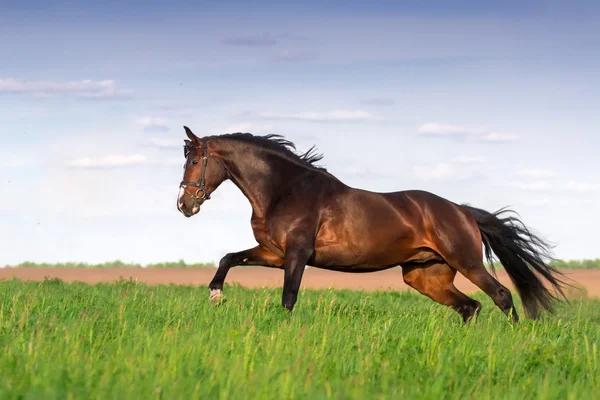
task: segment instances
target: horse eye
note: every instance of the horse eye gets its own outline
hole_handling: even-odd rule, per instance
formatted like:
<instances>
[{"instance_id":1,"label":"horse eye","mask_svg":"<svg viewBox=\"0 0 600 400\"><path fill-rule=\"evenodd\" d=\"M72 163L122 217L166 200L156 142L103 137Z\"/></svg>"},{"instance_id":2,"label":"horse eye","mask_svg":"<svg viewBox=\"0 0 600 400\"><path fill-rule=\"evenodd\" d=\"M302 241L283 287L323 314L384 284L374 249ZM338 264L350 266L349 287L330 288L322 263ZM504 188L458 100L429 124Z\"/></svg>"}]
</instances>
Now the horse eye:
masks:
<instances>
[{"instance_id":1,"label":"horse eye","mask_svg":"<svg viewBox=\"0 0 600 400\"><path fill-rule=\"evenodd\" d=\"M193 160L193 162L191 162L195 165L198 164L198 160Z\"/></svg>"}]
</instances>

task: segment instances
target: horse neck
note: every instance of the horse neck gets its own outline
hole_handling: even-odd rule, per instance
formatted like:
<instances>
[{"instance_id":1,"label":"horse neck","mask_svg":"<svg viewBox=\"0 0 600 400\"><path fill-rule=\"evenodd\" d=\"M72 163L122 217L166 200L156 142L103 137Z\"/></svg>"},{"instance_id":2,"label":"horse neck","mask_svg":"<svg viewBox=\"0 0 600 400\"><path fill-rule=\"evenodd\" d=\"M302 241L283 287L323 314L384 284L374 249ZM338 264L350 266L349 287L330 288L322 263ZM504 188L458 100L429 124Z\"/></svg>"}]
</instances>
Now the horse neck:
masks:
<instances>
[{"instance_id":1,"label":"horse neck","mask_svg":"<svg viewBox=\"0 0 600 400\"><path fill-rule=\"evenodd\" d=\"M259 217L263 217L272 203L276 194L290 182L294 176L302 172L306 167L297 164L281 155L268 152L259 155L260 148L252 146L241 146L229 145L226 152L227 156L222 159L229 173L231 181L237 186L249 201L255 214Z\"/></svg>"}]
</instances>

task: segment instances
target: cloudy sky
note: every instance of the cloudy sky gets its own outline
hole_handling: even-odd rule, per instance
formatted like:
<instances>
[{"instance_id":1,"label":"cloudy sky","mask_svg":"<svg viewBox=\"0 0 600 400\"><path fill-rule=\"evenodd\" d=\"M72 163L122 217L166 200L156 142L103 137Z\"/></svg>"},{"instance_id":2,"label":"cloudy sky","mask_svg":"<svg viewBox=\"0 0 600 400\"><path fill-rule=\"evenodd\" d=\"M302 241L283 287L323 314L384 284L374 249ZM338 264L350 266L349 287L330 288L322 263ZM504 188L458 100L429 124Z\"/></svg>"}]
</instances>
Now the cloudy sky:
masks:
<instances>
[{"instance_id":1,"label":"cloudy sky","mask_svg":"<svg viewBox=\"0 0 600 400\"><path fill-rule=\"evenodd\" d=\"M599 152L600 94L600 7L592 1L461 1L359 2L297 2L292 6L273 1L167 2L118 1L0 0L0 266L29 260L41 262L119 260L144 263L183 259L189 262L216 261L227 252L255 246L249 222L252 208L232 183L223 184L195 218L185 219L175 207L182 171L184 124L200 135L241 131L283 134L303 151L314 144L326 155L322 163L348 185L378 191L426 189L454 201L492 210L511 205L527 224L556 244L555 255L567 259L600 257L596 226L600 224L600 167Z\"/></svg>"}]
</instances>

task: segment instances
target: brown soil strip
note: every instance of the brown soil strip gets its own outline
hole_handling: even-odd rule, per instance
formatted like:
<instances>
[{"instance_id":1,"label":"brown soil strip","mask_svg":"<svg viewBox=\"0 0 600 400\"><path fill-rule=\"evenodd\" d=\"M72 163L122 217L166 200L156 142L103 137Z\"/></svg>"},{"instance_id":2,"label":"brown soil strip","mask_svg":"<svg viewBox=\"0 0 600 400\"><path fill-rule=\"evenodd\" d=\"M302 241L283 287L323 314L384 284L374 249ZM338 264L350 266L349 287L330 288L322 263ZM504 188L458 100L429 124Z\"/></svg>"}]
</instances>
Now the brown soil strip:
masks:
<instances>
[{"instance_id":1,"label":"brown soil strip","mask_svg":"<svg viewBox=\"0 0 600 400\"><path fill-rule=\"evenodd\" d=\"M68 283L76 281L92 284L103 282L112 282L122 279L132 279L148 284L167 284L208 285L216 270L212 268L199 268L195 269L177 268L160 269L124 268L88 269L82 268L62 269L40 268L1 268L0 273L0 280L4 280L16 278L21 280L40 281L46 278L58 278ZM309 268L305 272L301 287L316 289L328 288L362 290L408 290L408 286L403 283L401 268L397 268L373 273L362 273L358 274L337 272ZM237 283L248 288L265 287L282 287L283 279L283 271L274 269L255 267L232 268L225 283ZM586 291L588 297L600 298L600 270L565 270L564 273L580 287ZM458 273L455 283L458 288L466 293L471 293L480 290ZM498 271L498 279L513 291L515 289L504 271ZM571 296L578 296L578 293L570 292Z\"/></svg>"}]
</instances>

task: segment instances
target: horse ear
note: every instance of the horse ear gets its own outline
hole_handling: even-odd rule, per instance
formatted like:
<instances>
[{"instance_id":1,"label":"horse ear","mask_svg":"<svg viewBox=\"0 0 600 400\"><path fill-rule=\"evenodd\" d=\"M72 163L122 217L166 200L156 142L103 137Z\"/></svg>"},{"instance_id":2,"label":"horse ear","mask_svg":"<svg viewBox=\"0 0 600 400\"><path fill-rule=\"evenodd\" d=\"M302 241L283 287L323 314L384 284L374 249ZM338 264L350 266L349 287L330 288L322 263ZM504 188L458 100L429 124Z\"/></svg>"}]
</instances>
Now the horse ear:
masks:
<instances>
[{"instance_id":1,"label":"horse ear","mask_svg":"<svg viewBox=\"0 0 600 400\"><path fill-rule=\"evenodd\" d=\"M186 126L184 126L184 127L186 134L191 141L195 144L198 145L200 141L198 137Z\"/></svg>"}]
</instances>

